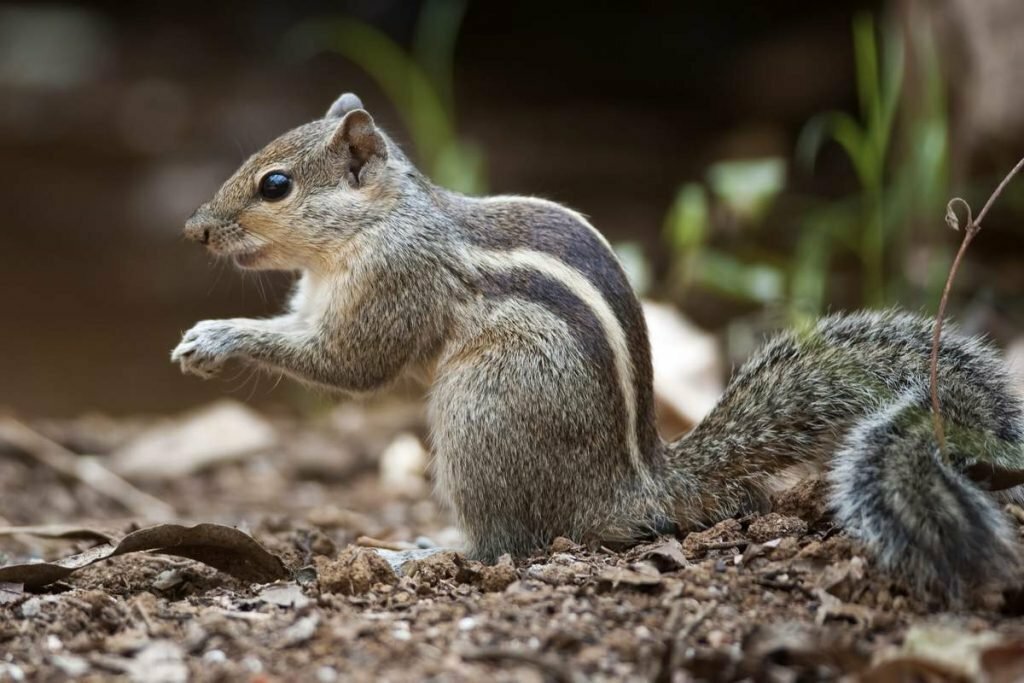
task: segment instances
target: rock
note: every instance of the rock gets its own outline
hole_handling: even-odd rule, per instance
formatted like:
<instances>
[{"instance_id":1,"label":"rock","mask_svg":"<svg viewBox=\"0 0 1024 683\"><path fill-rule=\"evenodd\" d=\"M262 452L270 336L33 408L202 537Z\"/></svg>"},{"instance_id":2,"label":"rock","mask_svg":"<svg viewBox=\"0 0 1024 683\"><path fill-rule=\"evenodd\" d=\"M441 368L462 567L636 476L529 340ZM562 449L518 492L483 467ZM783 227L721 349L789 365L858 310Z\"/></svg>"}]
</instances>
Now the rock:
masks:
<instances>
[{"instance_id":1,"label":"rock","mask_svg":"<svg viewBox=\"0 0 1024 683\"><path fill-rule=\"evenodd\" d=\"M797 517L783 515L773 512L752 520L747 530L747 536L754 542L762 543L771 540L789 536L800 536L806 533L809 525L803 520Z\"/></svg>"},{"instance_id":2,"label":"rock","mask_svg":"<svg viewBox=\"0 0 1024 683\"><path fill-rule=\"evenodd\" d=\"M550 553L566 553L578 547L577 544L568 538L559 536L554 539L551 543L550 548Z\"/></svg>"},{"instance_id":3,"label":"rock","mask_svg":"<svg viewBox=\"0 0 1024 683\"><path fill-rule=\"evenodd\" d=\"M127 668L126 672L130 680L149 683L185 683L188 679L188 670L185 660L185 654L181 647L175 643L168 640L153 640L140 650L130 662Z\"/></svg>"},{"instance_id":4,"label":"rock","mask_svg":"<svg viewBox=\"0 0 1024 683\"><path fill-rule=\"evenodd\" d=\"M145 431L111 456L111 466L121 475L136 479L158 480L179 478L216 464L236 460L273 448L278 442L277 430L264 418L254 411L235 401L219 401L199 411L169 422L159 424Z\"/></svg>"},{"instance_id":5,"label":"rock","mask_svg":"<svg viewBox=\"0 0 1024 683\"><path fill-rule=\"evenodd\" d=\"M367 593L377 584L394 585L399 581L389 562L372 549L355 547L350 546L344 550L336 561L327 561L317 558L321 589L326 592L347 595L359 595Z\"/></svg>"},{"instance_id":6,"label":"rock","mask_svg":"<svg viewBox=\"0 0 1024 683\"><path fill-rule=\"evenodd\" d=\"M537 580L555 586L571 583L575 580L576 575L572 568L568 566L557 564L534 564L527 568L525 574L526 578Z\"/></svg>"},{"instance_id":7,"label":"rock","mask_svg":"<svg viewBox=\"0 0 1024 683\"><path fill-rule=\"evenodd\" d=\"M418 438L414 434L406 433L396 437L380 456L380 476L384 488L390 492L411 497L421 497L427 490L426 471L428 459L428 453Z\"/></svg>"},{"instance_id":8,"label":"rock","mask_svg":"<svg viewBox=\"0 0 1024 683\"><path fill-rule=\"evenodd\" d=\"M496 564L492 566L483 566L480 571L479 580L479 587L485 592L494 592L503 591L519 578L518 573L510 555L506 554L501 556Z\"/></svg>"},{"instance_id":9,"label":"rock","mask_svg":"<svg viewBox=\"0 0 1024 683\"><path fill-rule=\"evenodd\" d=\"M739 520L728 518L716 524L707 530L688 534L682 543L683 550L688 557L706 551L708 546L716 543L739 542L744 540Z\"/></svg>"},{"instance_id":10,"label":"rock","mask_svg":"<svg viewBox=\"0 0 1024 683\"><path fill-rule=\"evenodd\" d=\"M432 586L444 580L455 580L466 567L466 559L458 553L450 551L427 551L429 554L421 558L410 561L403 565L402 570L405 575L416 580L417 584Z\"/></svg>"},{"instance_id":11,"label":"rock","mask_svg":"<svg viewBox=\"0 0 1024 683\"><path fill-rule=\"evenodd\" d=\"M644 301L643 310L648 329L652 354L654 393L661 414L672 433L690 428L702 419L713 406L723 391L721 355L716 337L695 326L671 306Z\"/></svg>"},{"instance_id":12,"label":"rock","mask_svg":"<svg viewBox=\"0 0 1024 683\"><path fill-rule=\"evenodd\" d=\"M281 583L268 586L259 593L259 599L266 603L287 608L302 609L310 603L309 597L305 595L301 588L296 583Z\"/></svg>"},{"instance_id":13,"label":"rock","mask_svg":"<svg viewBox=\"0 0 1024 683\"><path fill-rule=\"evenodd\" d=\"M307 642L313 638L319 625L320 620L318 615L314 613L308 616L297 619L295 623L288 627L281 636L280 647L294 647Z\"/></svg>"}]
</instances>

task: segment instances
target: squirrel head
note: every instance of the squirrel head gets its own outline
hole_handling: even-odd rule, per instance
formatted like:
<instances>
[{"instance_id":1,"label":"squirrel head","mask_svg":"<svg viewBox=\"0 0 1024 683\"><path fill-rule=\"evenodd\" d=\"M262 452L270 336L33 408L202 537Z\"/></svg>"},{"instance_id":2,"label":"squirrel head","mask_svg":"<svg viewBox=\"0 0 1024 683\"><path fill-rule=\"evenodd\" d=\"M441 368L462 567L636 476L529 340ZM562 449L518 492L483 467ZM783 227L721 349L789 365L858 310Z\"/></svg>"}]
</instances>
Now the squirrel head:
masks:
<instances>
[{"instance_id":1,"label":"squirrel head","mask_svg":"<svg viewBox=\"0 0 1024 683\"><path fill-rule=\"evenodd\" d=\"M324 118L290 130L250 157L186 223L184 235L207 246L213 253L231 258L242 268L294 270L314 268L337 256L355 235L379 222L400 197L408 180L409 162L377 126L356 95L346 92L331 105Z\"/></svg>"}]
</instances>

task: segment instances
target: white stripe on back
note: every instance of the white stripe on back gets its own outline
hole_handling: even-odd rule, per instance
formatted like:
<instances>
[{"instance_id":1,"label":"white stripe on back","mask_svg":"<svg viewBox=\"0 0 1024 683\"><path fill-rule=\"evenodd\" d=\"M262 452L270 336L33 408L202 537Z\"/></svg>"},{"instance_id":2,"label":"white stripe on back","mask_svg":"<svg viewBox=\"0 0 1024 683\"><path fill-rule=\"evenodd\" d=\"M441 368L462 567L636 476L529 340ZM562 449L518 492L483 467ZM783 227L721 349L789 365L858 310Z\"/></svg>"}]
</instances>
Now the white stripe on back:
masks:
<instances>
[{"instance_id":1,"label":"white stripe on back","mask_svg":"<svg viewBox=\"0 0 1024 683\"><path fill-rule=\"evenodd\" d=\"M613 356L617 378L624 403L627 422L625 426L630 459L639 472L644 473L636 430L636 395L630 351L624 331L613 311L603 295L586 276L557 258L543 252L528 249L492 250L475 247L467 247L467 255L474 266L487 270L505 272L518 269L528 269L542 274L564 285L593 312L604 332Z\"/></svg>"}]
</instances>

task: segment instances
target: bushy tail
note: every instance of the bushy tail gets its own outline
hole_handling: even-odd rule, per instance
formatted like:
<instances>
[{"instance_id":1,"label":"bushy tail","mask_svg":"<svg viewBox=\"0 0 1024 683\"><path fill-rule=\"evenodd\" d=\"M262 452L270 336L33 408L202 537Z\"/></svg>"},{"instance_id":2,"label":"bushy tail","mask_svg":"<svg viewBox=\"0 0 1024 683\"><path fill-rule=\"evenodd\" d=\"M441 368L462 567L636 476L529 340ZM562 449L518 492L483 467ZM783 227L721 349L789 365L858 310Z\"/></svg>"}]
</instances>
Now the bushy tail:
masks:
<instances>
[{"instance_id":1,"label":"bushy tail","mask_svg":"<svg viewBox=\"0 0 1024 683\"><path fill-rule=\"evenodd\" d=\"M831 470L832 500L840 524L869 547L882 567L900 576L920 591L944 589L951 600L959 600L978 587L994 582L1005 583L1020 578L1020 553L1014 529L991 493L981 489L963 471L974 463L992 459L992 449L1017 449L1014 458L1020 458L1021 444L1002 441L993 436L978 436L963 428L948 430L946 449L940 452L934 434L926 389L911 390L852 429L836 456Z\"/></svg>"}]
</instances>

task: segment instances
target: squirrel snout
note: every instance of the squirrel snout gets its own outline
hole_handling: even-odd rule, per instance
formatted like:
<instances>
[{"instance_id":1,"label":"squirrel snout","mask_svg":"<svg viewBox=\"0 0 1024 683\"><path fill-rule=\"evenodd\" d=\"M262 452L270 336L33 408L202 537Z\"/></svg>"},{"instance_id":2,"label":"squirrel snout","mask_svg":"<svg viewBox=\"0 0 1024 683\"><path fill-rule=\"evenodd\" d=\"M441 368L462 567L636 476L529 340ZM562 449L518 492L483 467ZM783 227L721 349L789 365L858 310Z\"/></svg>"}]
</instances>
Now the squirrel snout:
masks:
<instances>
[{"instance_id":1,"label":"squirrel snout","mask_svg":"<svg viewBox=\"0 0 1024 683\"><path fill-rule=\"evenodd\" d=\"M184 233L186 238L204 245L208 245L210 241L211 231L213 226L211 221L203 215L196 213L185 222Z\"/></svg>"}]
</instances>

